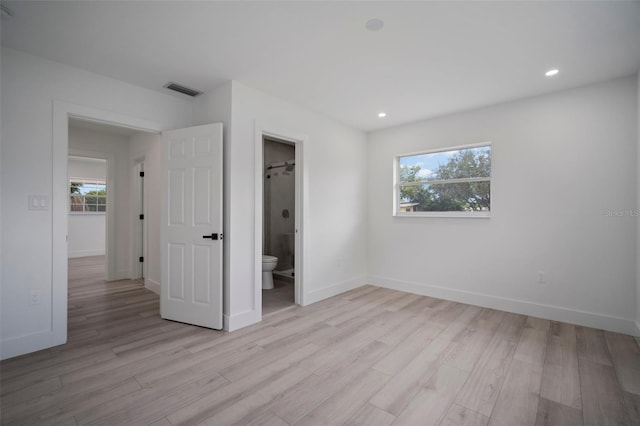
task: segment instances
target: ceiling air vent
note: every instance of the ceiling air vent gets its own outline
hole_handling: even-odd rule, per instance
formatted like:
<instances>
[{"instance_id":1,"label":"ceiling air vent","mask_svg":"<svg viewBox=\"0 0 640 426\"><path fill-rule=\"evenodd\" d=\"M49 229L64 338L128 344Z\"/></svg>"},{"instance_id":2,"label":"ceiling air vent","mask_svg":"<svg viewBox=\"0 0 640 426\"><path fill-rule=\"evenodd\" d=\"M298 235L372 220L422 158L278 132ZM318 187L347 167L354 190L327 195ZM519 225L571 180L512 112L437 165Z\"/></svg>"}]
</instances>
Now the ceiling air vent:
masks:
<instances>
[{"instance_id":1,"label":"ceiling air vent","mask_svg":"<svg viewBox=\"0 0 640 426\"><path fill-rule=\"evenodd\" d=\"M192 97L195 97L203 93L203 92L193 89L184 86L176 83L170 82L163 87Z\"/></svg>"}]
</instances>

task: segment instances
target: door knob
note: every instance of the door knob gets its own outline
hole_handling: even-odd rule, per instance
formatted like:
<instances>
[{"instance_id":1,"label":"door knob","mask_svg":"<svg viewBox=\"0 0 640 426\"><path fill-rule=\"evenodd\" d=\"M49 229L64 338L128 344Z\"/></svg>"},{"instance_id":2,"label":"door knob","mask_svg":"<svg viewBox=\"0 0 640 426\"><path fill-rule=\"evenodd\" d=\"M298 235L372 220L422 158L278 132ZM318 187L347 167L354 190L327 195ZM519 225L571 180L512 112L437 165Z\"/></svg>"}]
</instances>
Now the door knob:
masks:
<instances>
[{"instance_id":1,"label":"door knob","mask_svg":"<svg viewBox=\"0 0 640 426\"><path fill-rule=\"evenodd\" d=\"M218 234L217 233L213 233L210 235L204 235L203 238L206 239L218 240L219 238Z\"/></svg>"}]
</instances>

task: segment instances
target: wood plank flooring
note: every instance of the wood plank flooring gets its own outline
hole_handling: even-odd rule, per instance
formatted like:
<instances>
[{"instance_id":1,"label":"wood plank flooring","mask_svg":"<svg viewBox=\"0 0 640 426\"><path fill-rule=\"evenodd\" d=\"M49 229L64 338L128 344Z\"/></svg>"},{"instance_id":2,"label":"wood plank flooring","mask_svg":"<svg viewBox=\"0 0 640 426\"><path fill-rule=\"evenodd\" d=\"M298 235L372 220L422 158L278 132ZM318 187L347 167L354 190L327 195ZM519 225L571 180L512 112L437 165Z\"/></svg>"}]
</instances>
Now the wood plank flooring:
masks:
<instances>
[{"instance_id":1,"label":"wood plank flooring","mask_svg":"<svg viewBox=\"0 0 640 426\"><path fill-rule=\"evenodd\" d=\"M640 351L634 337L373 287L365 286L304 308L297 307L269 315L261 323L229 334L159 319L157 296L135 281L103 282L104 265L99 258L71 259L69 290L69 341L65 345L0 362L0 417L2 425L235 425L496 425L640 425Z\"/></svg>"}]
</instances>

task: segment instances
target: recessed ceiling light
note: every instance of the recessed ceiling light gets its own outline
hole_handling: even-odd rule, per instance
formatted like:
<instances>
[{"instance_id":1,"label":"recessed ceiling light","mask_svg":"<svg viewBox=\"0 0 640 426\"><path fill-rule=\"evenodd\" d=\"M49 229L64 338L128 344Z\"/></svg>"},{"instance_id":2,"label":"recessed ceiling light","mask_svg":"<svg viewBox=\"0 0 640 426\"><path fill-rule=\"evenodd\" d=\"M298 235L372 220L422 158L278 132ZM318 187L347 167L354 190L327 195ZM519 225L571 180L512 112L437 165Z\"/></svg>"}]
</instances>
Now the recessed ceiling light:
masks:
<instances>
[{"instance_id":1,"label":"recessed ceiling light","mask_svg":"<svg viewBox=\"0 0 640 426\"><path fill-rule=\"evenodd\" d=\"M380 112L379 114L378 112L378 117L381 118L387 117L385 116L388 115L384 112Z\"/></svg>"},{"instance_id":2,"label":"recessed ceiling light","mask_svg":"<svg viewBox=\"0 0 640 426\"><path fill-rule=\"evenodd\" d=\"M365 28L370 31L377 31L381 30L384 26L384 22L381 19L375 18L368 20L365 25Z\"/></svg>"},{"instance_id":3,"label":"recessed ceiling light","mask_svg":"<svg viewBox=\"0 0 640 426\"><path fill-rule=\"evenodd\" d=\"M559 73L559 70L557 69L551 69L546 72L545 71L545 76L550 77L555 75Z\"/></svg>"}]
</instances>

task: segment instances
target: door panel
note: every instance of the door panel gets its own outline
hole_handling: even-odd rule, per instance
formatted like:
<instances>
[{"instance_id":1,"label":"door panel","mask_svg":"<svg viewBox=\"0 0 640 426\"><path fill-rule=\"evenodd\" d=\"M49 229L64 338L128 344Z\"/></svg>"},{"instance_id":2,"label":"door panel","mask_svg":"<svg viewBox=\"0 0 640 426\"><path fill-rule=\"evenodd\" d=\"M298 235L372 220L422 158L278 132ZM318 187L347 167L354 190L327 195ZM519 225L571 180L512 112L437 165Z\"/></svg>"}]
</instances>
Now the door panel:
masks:
<instances>
[{"instance_id":1,"label":"door panel","mask_svg":"<svg viewBox=\"0 0 640 426\"><path fill-rule=\"evenodd\" d=\"M211 226L212 222L210 204L206 197L198 197L197 194L202 193L211 193L211 171L207 168L194 168L194 186L193 190L195 203L194 204L194 224L200 226Z\"/></svg>"},{"instance_id":2,"label":"door panel","mask_svg":"<svg viewBox=\"0 0 640 426\"><path fill-rule=\"evenodd\" d=\"M162 243L163 257L161 308L161 317L210 328L223 329L222 314L222 264L223 248L221 238L208 238L222 233L222 123L176 130L163 133L164 145L164 156L163 169L164 183Z\"/></svg>"},{"instance_id":3,"label":"door panel","mask_svg":"<svg viewBox=\"0 0 640 426\"><path fill-rule=\"evenodd\" d=\"M185 169L172 169L168 171L169 175L169 182L168 193L167 193L170 212L169 219L169 224L175 226L184 225L185 219L185 206L184 202L185 180Z\"/></svg>"},{"instance_id":4,"label":"door panel","mask_svg":"<svg viewBox=\"0 0 640 426\"><path fill-rule=\"evenodd\" d=\"M168 267L168 278L169 293L168 297L172 300L184 301L184 280L185 276L184 259L184 244L175 244L169 243L168 248L169 252Z\"/></svg>"},{"instance_id":5,"label":"door panel","mask_svg":"<svg viewBox=\"0 0 640 426\"><path fill-rule=\"evenodd\" d=\"M211 259L212 258L211 247L206 245L194 245L193 249L194 253L194 269L197 273L194 274L194 302L197 303L206 304L210 303L210 288L209 283L211 279L212 268Z\"/></svg>"}]
</instances>

